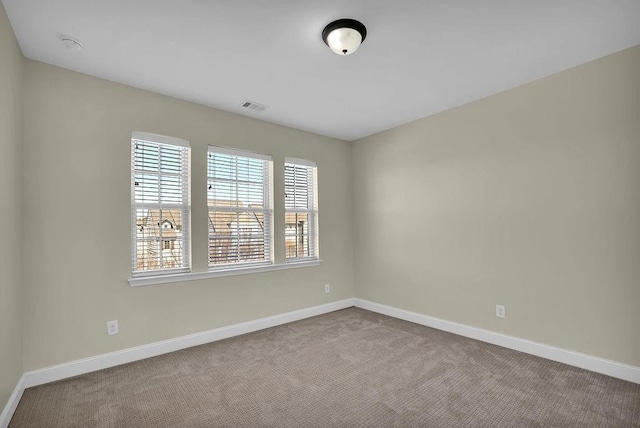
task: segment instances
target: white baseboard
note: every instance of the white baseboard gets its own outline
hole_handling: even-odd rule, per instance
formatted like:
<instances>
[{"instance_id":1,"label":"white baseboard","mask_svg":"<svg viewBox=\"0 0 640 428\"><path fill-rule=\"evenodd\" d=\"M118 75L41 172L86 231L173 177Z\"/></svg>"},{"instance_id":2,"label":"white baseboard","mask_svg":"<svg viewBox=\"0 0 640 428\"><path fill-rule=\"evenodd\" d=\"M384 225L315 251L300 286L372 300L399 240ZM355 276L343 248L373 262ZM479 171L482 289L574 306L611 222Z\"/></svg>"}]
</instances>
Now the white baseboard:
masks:
<instances>
[{"instance_id":1,"label":"white baseboard","mask_svg":"<svg viewBox=\"0 0 640 428\"><path fill-rule=\"evenodd\" d=\"M511 349L603 374L620 379L640 384L640 367L633 366L584 354L577 352L539 343L478 328L452 322L361 299L355 298L355 306L364 309L419 324Z\"/></svg>"},{"instance_id":2,"label":"white baseboard","mask_svg":"<svg viewBox=\"0 0 640 428\"><path fill-rule=\"evenodd\" d=\"M353 306L489 343L592 371L640 384L640 368L596 357L482 329L448 321L356 298L343 300L219 328L150 344L113 352L27 372L20 379L0 416L0 428L7 428L23 393L26 388L164 354L175 351L232 337L343 309Z\"/></svg>"},{"instance_id":3,"label":"white baseboard","mask_svg":"<svg viewBox=\"0 0 640 428\"><path fill-rule=\"evenodd\" d=\"M99 370L156 356L175 351L224 339L272 327L354 306L354 298L343 300L250 321L223 327L211 330L113 352L27 372L21 378L0 416L0 428L7 427L25 389L31 387Z\"/></svg>"},{"instance_id":4,"label":"white baseboard","mask_svg":"<svg viewBox=\"0 0 640 428\"><path fill-rule=\"evenodd\" d=\"M254 320L162 341L87 358L24 373L26 388L83 374L98 370L144 359L187 348L204 344L248 333L303 319L330 312L354 306L353 298L343 300Z\"/></svg>"},{"instance_id":5,"label":"white baseboard","mask_svg":"<svg viewBox=\"0 0 640 428\"><path fill-rule=\"evenodd\" d=\"M18 405L23 393L25 389L24 383L25 379L25 375L22 375L12 393L6 405L3 410L0 414L0 428L7 428L14 413Z\"/></svg>"}]
</instances>

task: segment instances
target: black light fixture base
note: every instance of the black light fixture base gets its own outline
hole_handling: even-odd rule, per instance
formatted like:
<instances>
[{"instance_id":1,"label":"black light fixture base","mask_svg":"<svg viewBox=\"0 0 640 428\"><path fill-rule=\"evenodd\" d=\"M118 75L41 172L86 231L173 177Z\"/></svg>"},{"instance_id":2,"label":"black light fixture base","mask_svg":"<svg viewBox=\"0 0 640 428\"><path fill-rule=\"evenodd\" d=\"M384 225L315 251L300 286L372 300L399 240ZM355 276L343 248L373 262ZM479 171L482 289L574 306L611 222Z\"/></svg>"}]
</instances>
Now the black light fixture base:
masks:
<instances>
[{"instance_id":1,"label":"black light fixture base","mask_svg":"<svg viewBox=\"0 0 640 428\"><path fill-rule=\"evenodd\" d=\"M360 33L362 38L362 42L365 40L367 33L366 27L360 22L356 20L352 19L339 19L328 24L324 29L322 33L322 38L326 45L329 46L327 40L328 36L333 30L341 28L350 28L355 30Z\"/></svg>"}]
</instances>

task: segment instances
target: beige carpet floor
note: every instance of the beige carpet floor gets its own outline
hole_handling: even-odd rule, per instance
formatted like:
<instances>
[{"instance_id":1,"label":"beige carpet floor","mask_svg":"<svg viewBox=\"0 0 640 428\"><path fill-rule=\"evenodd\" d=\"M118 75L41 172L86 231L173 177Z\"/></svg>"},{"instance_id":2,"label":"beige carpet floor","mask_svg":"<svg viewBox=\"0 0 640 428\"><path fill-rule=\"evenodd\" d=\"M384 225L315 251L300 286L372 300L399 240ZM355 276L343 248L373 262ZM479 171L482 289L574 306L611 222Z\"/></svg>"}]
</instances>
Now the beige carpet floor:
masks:
<instances>
[{"instance_id":1,"label":"beige carpet floor","mask_svg":"<svg viewBox=\"0 0 640 428\"><path fill-rule=\"evenodd\" d=\"M418 427L640 427L640 385L627 382L355 308L351 308L254 333L92 373L26 390L9 427Z\"/></svg>"}]
</instances>

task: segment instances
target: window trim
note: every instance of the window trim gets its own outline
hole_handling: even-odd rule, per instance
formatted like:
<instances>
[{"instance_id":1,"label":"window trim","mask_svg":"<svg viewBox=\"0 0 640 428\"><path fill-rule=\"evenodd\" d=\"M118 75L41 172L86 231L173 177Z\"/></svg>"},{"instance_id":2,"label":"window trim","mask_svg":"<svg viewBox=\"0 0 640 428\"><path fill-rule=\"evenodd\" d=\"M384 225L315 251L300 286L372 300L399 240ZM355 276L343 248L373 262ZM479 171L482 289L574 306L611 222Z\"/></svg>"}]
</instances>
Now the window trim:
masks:
<instances>
[{"instance_id":1,"label":"window trim","mask_svg":"<svg viewBox=\"0 0 640 428\"><path fill-rule=\"evenodd\" d=\"M133 277L128 280L130 286L132 287L181 282L231 276L277 271L318 266L323 262L319 258L313 260L301 261L248 267L246 266L227 269L219 269L200 272L195 272L179 273L168 275Z\"/></svg>"},{"instance_id":2,"label":"window trim","mask_svg":"<svg viewBox=\"0 0 640 428\"><path fill-rule=\"evenodd\" d=\"M131 140L138 140L152 142L160 144L171 145L183 147L187 148L191 148L190 142L186 140L180 138L138 131L132 132Z\"/></svg>"},{"instance_id":3,"label":"window trim","mask_svg":"<svg viewBox=\"0 0 640 428\"><path fill-rule=\"evenodd\" d=\"M183 274L191 272L192 261L191 246L191 229L190 225L191 219L191 146L189 141L179 138L137 131L133 131L130 138L131 166L131 181L130 185L131 197L131 256L131 279ZM134 158L135 154L135 141L145 142L160 145L179 147L187 150L186 155L186 171L180 171L187 180L185 193L186 201L178 204L172 203L166 204L158 203L136 203L135 198L135 177L136 171ZM137 261L137 218L136 211L141 208L151 209L162 208L183 210L185 218L181 219L182 223L182 248L183 266L176 268L155 269L134 271ZM158 240L159 251L164 251L164 239Z\"/></svg>"}]
</instances>

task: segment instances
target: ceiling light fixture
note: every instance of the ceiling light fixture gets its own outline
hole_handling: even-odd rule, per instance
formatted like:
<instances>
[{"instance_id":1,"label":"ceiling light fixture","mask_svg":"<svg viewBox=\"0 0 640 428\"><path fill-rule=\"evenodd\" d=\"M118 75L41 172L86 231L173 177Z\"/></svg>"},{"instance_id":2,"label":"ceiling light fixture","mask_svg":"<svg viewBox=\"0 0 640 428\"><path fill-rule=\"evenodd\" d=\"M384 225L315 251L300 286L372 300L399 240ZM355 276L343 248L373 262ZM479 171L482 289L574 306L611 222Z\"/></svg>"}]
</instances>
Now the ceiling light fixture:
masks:
<instances>
[{"instance_id":1,"label":"ceiling light fixture","mask_svg":"<svg viewBox=\"0 0 640 428\"><path fill-rule=\"evenodd\" d=\"M327 25L322 32L322 37L325 43L330 47L332 51L339 55L349 55L355 52L364 40L367 34L366 27L359 21L351 19L339 19Z\"/></svg>"}]
</instances>

